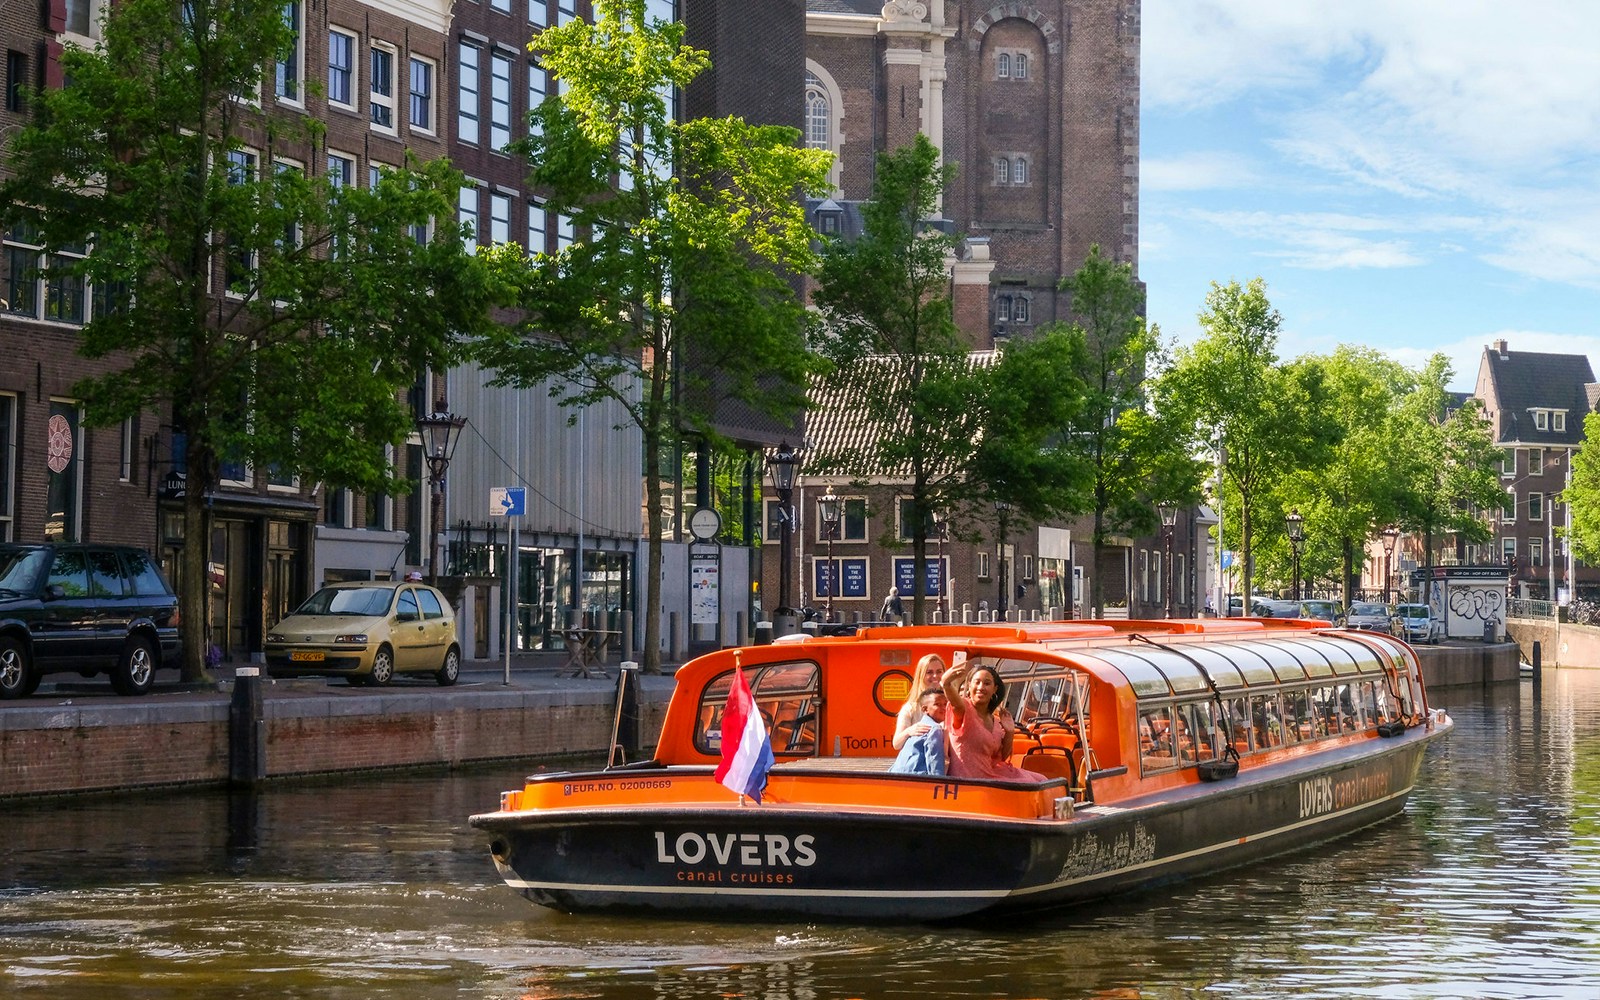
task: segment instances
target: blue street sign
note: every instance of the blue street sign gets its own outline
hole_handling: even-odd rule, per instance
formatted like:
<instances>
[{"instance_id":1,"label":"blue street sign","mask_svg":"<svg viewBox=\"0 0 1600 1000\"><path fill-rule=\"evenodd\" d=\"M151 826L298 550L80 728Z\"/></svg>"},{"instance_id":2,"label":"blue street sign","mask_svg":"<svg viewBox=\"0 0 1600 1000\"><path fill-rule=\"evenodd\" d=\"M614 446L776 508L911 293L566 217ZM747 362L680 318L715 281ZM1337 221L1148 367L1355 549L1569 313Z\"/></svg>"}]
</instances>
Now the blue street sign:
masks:
<instances>
[{"instance_id":1,"label":"blue street sign","mask_svg":"<svg viewBox=\"0 0 1600 1000\"><path fill-rule=\"evenodd\" d=\"M526 489L522 487L492 487L490 492L489 517L521 516L525 515L525 503Z\"/></svg>"}]
</instances>

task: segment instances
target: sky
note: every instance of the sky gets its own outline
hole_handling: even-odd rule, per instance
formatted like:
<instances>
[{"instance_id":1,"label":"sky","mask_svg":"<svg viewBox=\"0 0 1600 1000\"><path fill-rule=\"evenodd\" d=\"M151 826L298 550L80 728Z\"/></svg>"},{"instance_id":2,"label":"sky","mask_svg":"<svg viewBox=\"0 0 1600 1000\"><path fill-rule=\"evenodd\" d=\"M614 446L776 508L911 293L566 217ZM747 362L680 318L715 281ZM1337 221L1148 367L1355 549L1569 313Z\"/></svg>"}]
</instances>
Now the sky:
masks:
<instances>
[{"instance_id":1,"label":"sky","mask_svg":"<svg viewBox=\"0 0 1600 1000\"><path fill-rule=\"evenodd\" d=\"M1415 368L1440 351L1453 363L1452 389L1472 390L1483 348L1502 337L1515 350L1586 354L1600 376L1600 3L1593 0L1342 0L1338 3L1273 0L1142 0L1140 276L1147 284L1149 319L1180 344L1193 341L1211 282L1265 280L1268 297L1282 316L1279 357L1329 353L1340 344L1370 345Z\"/></svg>"}]
</instances>

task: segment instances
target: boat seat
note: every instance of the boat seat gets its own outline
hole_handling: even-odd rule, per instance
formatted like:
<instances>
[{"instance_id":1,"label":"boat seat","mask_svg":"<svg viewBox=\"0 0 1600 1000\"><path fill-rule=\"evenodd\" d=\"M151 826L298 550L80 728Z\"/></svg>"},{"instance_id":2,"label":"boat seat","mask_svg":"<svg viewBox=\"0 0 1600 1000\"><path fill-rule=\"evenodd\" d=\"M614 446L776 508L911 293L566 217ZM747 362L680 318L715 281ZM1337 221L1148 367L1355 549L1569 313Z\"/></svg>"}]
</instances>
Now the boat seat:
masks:
<instances>
[{"instance_id":1,"label":"boat seat","mask_svg":"<svg viewBox=\"0 0 1600 1000\"><path fill-rule=\"evenodd\" d=\"M1047 746L1040 746L1014 759L1018 766L1048 778L1062 778L1067 780L1070 785L1075 783L1075 767L1070 753L1062 748Z\"/></svg>"}]
</instances>

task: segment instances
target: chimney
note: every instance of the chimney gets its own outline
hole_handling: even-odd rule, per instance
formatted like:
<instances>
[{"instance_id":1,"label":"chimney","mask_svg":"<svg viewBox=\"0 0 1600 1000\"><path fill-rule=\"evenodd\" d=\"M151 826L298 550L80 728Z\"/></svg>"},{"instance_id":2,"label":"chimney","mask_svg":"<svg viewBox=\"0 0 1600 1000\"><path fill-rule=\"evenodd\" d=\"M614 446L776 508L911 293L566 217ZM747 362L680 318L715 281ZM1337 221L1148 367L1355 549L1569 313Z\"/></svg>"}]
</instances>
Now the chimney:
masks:
<instances>
[{"instance_id":1,"label":"chimney","mask_svg":"<svg viewBox=\"0 0 1600 1000\"><path fill-rule=\"evenodd\" d=\"M1501 360L1508 360L1508 341L1505 339L1497 339L1493 345L1495 350Z\"/></svg>"}]
</instances>

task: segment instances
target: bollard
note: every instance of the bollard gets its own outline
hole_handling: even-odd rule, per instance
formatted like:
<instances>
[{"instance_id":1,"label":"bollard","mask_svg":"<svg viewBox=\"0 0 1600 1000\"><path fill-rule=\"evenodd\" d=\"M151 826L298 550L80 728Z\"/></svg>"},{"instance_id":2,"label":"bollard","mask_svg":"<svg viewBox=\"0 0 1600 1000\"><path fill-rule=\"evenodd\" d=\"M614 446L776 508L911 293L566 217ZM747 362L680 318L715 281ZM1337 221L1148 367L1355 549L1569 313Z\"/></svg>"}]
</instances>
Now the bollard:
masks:
<instances>
[{"instance_id":1,"label":"bollard","mask_svg":"<svg viewBox=\"0 0 1600 1000\"><path fill-rule=\"evenodd\" d=\"M678 612L668 612L667 647L667 657L670 662L680 659L679 651L678 622Z\"/></svg>"},{"instance_id":2,"label":"bollard","mask_svg":"<svg viewBox=\"0 0 1600 1000\"><path fill-rule=\"evenodd\" d=\"M962 604L962 617L961 624L965 625L973 622L972 613L973 615L971 604Z\"/></svg>"},{"instance_id":3,"label":"bollard","mask_svg":"<svg viewBox=\"0 0 1600 1000\"><path fill-rule=\"evenodd\" d=\"M741 611L736 611L734 618L734 638L733 645L739 646L749 645L749 641L746 629L746 623L745 612Z\"/></svg>"},{"instance_id":4,"label":"bollard","mask_svg":"<svg viewBox=\"0 0 1600 1000\"><path fill-rule=\"evenodd\" d=\"M755 645L762 645L771 644L773 637L773 623L769 621L763 621L755 623L753 640Z\"/></svg>"},{"instance_id":5,"label":"bollard","mask_svg":"<svg viewBox=\"0 0 1600 1000\"><path fill-rule=\"evenodd\" d=\"M235 786L253 787L266 778L266 735L262 684L259 667L241 667L236 670L236 677L229 709L229 782Z\"/></svg>"},{"instance_id":6,"label":"bollard","mask_svg":"<svg viewBox=\"0 0 1600 1000\"><path fill-rule=\"evenodd\" d=\"M1541 641L1536 640L1532 643L1531 656L1532 678L1535 684L1539 684L1541 680L1542 666L1542 645Z\"/></svg>"},{"instance_id":7,"label":"bollard","mask_svg":"<svg viewBox=\"0 0 1600 1000\"><path fill-rule=\"evenodd\" d=\"M621 655L623 661L632 661L636 659L634 645L633 614L632 610L623 610L620 615L621 645Z\"/></svg>"}]
</instances>

